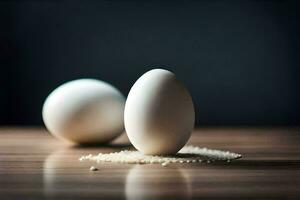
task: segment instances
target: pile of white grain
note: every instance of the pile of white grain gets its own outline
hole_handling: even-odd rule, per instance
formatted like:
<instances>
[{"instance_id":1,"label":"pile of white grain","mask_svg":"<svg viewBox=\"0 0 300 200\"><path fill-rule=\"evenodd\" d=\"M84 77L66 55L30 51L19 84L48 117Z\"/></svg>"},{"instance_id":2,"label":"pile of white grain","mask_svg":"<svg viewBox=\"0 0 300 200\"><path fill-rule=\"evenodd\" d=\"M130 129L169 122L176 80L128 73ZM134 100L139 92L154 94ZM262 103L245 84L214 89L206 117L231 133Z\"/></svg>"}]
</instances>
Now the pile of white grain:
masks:
<instances>
[{"instance_id":1,"label":"pile of white grain","mask_svg":"<svg viewBox=\"0 0 300 200\"><path fill-rule=\"evenodd\" d=\"M79 158L80 161L88 160L92 160L98 162L109 162L131 164L155 164L159 163L165 166L171 163L188 163L205 162L209 163L215 161L225 161L229 162L235 159L241 158L241 154L234 153L227 151L215 150L206 148L202 148L193 146L185 146L174 156L161 156L145 155L137 151L132 151L126 150L118 152L109 153L103 154L105 153L100 153L94 156L90 154Z\"/></svg>"}]
</instances>

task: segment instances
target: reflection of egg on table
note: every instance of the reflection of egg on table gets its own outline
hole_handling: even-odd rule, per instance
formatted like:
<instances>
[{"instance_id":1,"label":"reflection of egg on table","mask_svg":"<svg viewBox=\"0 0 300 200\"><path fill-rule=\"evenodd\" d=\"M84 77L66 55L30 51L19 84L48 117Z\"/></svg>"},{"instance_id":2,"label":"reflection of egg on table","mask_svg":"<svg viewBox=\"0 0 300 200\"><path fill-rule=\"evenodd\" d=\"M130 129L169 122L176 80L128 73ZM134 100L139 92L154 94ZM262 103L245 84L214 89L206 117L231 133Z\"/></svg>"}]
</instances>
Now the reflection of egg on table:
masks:
<instances>
[{"instance_id":1,"label":"reflection of egg on table","mask_svg":"<svg viewBox=\"0 0 300 200\"><path fill-rule=\"evenodd\" d=\"M190 182L187 172L183 169L178 168L174 167L166 169L161 167L155 168L155 166L147 165L137 165L131 169L126 178L125 192L127 200L141 200L178 199L183 199L187 200L192 198L192 194Z\"/></svg>"},{"instance_id":2,"label":"reflection of egg on table","mask_svg":"<svg viewBox=\"0 0 300 200\"><path fill-rule=\"evenodd\" d=\"M122 133L124 128L123 117L125 99L121 93L116 88L109 84L102 81L91 79L81 79L69 82L62 85L53 91L47 98L43 107L43 120L48 130L55 136L59 138L70 142L79 144L86 143L102 143L110 141Z\"/></svg>"},{"instance_id":3,"label":"reflection of egg on table","mask_svg":"<svg viewBox=\"0 0 300 200\"><path fill-rule=\"evenodd\" d=\"M124 117L125 129L132 144L140 151L146 154L173 154L178 152L187 142L190 136L194 126L195 116L194 107L191 96L185 87L177 80L175 75L169 71L161 69L155 69L146 73L138 79L131 89L128 96L125 106Z\"/></svg>"}]
</instances>

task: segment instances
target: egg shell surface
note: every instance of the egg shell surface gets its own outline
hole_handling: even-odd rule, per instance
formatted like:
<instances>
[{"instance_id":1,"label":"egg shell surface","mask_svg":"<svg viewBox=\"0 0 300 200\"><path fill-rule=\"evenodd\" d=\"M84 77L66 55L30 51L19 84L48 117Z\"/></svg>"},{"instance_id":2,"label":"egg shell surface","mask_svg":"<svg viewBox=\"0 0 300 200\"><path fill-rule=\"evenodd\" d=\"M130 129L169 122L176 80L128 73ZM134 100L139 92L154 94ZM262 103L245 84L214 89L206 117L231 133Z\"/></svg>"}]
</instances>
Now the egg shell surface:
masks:
<instances>
[{"instance_id":1,"label":"egg shell surface","mask_svg":"<svg viewBox=\"0 0 300 200\"><path fill-rule=\"evenodd\" d=\"M124 128L123 116L124 112L125 99L121 92L111 85L102 81L94 79L81 79L77 80L71 81L60 86L49 95L45 101L42 113L44 123L51 134L58 138L68 142L77 144L96 143L105 143L110 141L115 138L123 132Z\"/></svg>"},{"instance_id":2,"label":"egg shell surface","mask_svg":"<svg viewBox=\"0 0 300 200\"><path fill-rule=\"evenodd\" d=\"M187 90L172 72L162 69L154 69L146 73L139 78L132 87L126 101L124 115L124 122L126 131L129 139L136 149L145 154L162 155L175 154L185 145L189 138L194 127L195 117L194 105L191 96Z\"/></svg>"}]
</instances>

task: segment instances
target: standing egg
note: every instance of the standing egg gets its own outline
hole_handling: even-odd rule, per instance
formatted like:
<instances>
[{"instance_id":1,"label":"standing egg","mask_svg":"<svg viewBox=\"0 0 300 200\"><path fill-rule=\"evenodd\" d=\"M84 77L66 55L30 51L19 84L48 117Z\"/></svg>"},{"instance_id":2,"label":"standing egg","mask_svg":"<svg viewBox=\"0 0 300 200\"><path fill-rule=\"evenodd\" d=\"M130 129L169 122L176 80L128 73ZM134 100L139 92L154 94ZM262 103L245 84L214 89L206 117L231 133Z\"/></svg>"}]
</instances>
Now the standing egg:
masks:
<instances>
[{"instance_id":1,"label":"standing egg","mask_svg":"<svg viewBox=\"0 0 300 200\"><path fill-rule=\"evenodd\" d=\"M53 91L47 98L43 106L43 111L42 113L44 122L48 130L56 137L69 142L78 144L93 143L104 143L110 141L122 133L124 128L123 117L125 101L124 97L116 88L109 84L99 80L91 79L80 79L65 83Z\"/></svg>"},{"instance_id":2,"label":"standing egg","mask_svg":"<svg viewBox=\"0 0 300 200\"><path fill-rule=\"evenodd\" d=\"M129 139L136 149L145 154L156 154L160 155L173 154L177 153L186 143L190 137L192 131L194 127L195 115L194 107L192 99L188 91L181 83L172 72L161 69L154 69L141 76L134 84L130 91L125 104L124 119L125 128Z\"/></svg>"}]
</instances>

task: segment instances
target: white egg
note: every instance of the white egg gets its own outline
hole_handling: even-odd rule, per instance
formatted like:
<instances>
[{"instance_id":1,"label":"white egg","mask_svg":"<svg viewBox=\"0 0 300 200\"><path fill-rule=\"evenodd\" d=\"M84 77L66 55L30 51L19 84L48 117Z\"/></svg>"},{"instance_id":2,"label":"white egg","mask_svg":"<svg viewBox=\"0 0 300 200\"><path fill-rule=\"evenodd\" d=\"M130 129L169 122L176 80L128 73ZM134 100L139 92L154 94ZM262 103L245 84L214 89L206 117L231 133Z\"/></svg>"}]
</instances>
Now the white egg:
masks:
<instances>
[{"instance_id":1,"label":"white egg","mask_svg":"<svg viewBox=\"0 0 300 200\"><path fill-rule=\"evenodd\" d=\"M145 154L156 154L160 155L167 154L175 154L185 145L189 138L194 127L195 115L194 107L192 99L188 91L181 83L172 72L161 69L154 69L141 76L135 83L131 89L125 104L124 119L125 128L129 139L136 149Z\"/></svg>"},{"instance_id":2,"label":"white egg","mask_svg":"<svg viewBox=\"0 0 300 200\"><path fill-rule=\"evenodd\" d=\"M88 143L103 143L108 142L115 138L123 132L124 128L123 117L125 101L124 97L116 88L109 84L99 80L91 79L80 79L65 83L53 91L47 98L44 104L42 113L44 122L49 132L58 138L73 143L81 144Z\"/></svg>"}]
</instances>

